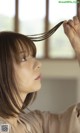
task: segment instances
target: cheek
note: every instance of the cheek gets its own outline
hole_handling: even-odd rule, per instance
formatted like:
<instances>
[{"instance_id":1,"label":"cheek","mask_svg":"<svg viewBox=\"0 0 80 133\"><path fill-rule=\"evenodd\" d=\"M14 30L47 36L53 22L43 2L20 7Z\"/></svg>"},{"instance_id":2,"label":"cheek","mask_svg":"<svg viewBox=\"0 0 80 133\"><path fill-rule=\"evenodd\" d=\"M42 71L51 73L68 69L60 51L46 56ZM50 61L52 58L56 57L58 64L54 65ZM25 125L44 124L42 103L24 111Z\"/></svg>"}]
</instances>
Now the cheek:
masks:
<instances>
[{"instance_id":1,"label":"cheek","mask_svg":"<svg viewBox=\"0 0 80 133\"><path fill-rule=\"evenodd\" d=\"M30 79L31 76L32 78L32 71L29 69L26 68L18 70L17 74L20 79L23 80Z\"/></svg>"},{"instance_id":2,"label":"cheek","mask_svg":"<svg viewBox=\"0 0 80 133\"><path fill-rule=\"evenodd\" d=\"M31 84L31 83L33 79L33 74L32 73L28 71L23 71L25 72L20 72L20 74L18 74L18 76L20 80L21 83L25 85L26 83L26 85Z\"/></svg>"},{"instance_id":3,"label":"cheek","mask_svg":"<svg viewBox=\"0 0 80 133\"><path fill-rule=\"evenodd\" d=\"M17 69L19 70L15 73L16 80L19 85L25 85L26 83L26 85L30 84L31 80L32 82L33 76L33 75L31 71L29 70L23 69L25 70L21 70Z\"/></svg>"},{"instance_id":4,"label":"cheek","mask_svg":"<svg viewBox=\"0 0 80 133\"><path fill-rule=\"evenodd\" d=\"M34 71L32 71L29 69L20 70L19 72L19 68L16 74L16 80L18 84L19 89L18 87L19 91L27 93L38 91L41 87L41 81L39 80L35 80L34 76L35 78L35 76L33 72Z\"/></svg>"}]
</instances>

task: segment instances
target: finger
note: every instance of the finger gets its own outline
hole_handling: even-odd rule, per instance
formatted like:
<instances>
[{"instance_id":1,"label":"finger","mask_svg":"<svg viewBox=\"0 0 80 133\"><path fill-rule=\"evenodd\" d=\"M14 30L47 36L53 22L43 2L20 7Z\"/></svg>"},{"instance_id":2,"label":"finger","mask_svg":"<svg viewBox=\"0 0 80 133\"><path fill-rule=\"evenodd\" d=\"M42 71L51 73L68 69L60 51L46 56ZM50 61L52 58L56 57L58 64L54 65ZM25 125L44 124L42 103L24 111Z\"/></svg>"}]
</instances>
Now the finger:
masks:
<instances>
[{"instance_id":1,"label":"finger","mask_svg":"<svg viewBox=\"0 0 80 133\"><path fill-rule=\"evenodd\" d=\"M74 28L75 29L77 34L80 36L80 22L77 16L74 16L73 19L75 25Z\"/></svg>"},{"instance_id":2,"label":"finger","mask_svg":"<svg viewBox=\"0 0 80 133\"><path fill-rule=\"evenodd\" d=\"M71 25L72 24L73 26L73 23L70 24L70 22L68 21L64 21L63 26L64 27L64 31L65 33L69 33L72 32L73 29Z\"/></svg>"},{"instance_id":3,"label":"finger","mask_svg":"<svg viewBox=\"0 0 80 133\"><path fill-rule=\"evenodd\" d=\"M64 23L64 30L65 34L69 37L71 33L70 27L67 23L66 26Z\"/></svg>"},{"instance_id":4,"label":"finger","mask_svg":"<svg viewBox=\"0 0 80 133\"><path fill-rule=\"evenodd\" d=\"M69 25L74 28L74 21L72 20L70 20L66 23Z\"/></svg>"},{"instance_id":5,"label":"finger","mask_svg":"<svg viewBox=\"0 0 80 133\"><path fill-rule=\"evenodd\" d=\"M75 30L74 30L70 24L66 22L63 23L64 31L64 32L67 36L71 42L73 41L74 37L76 34Z\"/></svg>"},{"instance_id":6,"label":"finger","mask_svg":"<svg viewBox=\"0 0 80 133\"><path fill-rule=\"evenodd\" d=\"M63 24L64 30L66 26L68 21L66 19L63 23Z\"/></svg>"},{"instance_id":7,"label":"finger","mask_svg":"<svg viewBox=\"0 0 80 133\"><path fill-rule=\"evenodd\" d=\"M78 17L76 16L74 16L73 19L75 25L79 24L80 23Z\"/></svg>"}]
</instances>

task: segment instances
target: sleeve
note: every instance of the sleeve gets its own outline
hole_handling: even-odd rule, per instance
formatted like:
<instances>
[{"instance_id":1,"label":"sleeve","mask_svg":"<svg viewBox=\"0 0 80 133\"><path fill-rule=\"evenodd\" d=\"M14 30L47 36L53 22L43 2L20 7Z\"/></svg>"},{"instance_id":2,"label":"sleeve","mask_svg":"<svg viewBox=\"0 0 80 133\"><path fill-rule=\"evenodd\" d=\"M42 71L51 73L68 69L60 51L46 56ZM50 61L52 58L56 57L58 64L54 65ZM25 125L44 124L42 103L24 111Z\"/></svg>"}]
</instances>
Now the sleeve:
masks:
<instances>
[{"instance_id":1,"label":"sleeve","mask_svg":"<svg viewBox=\"0 0 80 133\"><path fill-rule=\"evenodd\" d=\"M59 115L50 113L51 112L45 112L35 111L36 115L36 118L40 124L42 128L43 133L59 133Z\"/></svg>"},{"instance_id":2,"label":"sleeve","mask_svg":"<svg viewBox=\"0 0 80 133\"><path fill-rule=\"evenodd\" d=\"M31 126L32 130L32 133L59 133L59 123L60 123L59 119L59 115L50 113L51 112L45 112L47 111L43 112L37 110L35 111L34 111L28 114L28 116L26 116L30 119L28 121Z\"/></svg>"},{"instance_id":3,"label":"sleeve","mask_svg":"<svg viewBox=\"0 0 80 133\"><path fill-rule=\"evenodd\" d=\"M32 112L31 122L33 126L33 133L37 133L37 132L39 133L40 130L40 133L80 133L80 104L76 104L78 105L74 105L70 107L64 112L60 114L54 114L49 112L45 112L37 111ZM35 132L34 131L35 129Z\"/></svg>"}]
</instances>

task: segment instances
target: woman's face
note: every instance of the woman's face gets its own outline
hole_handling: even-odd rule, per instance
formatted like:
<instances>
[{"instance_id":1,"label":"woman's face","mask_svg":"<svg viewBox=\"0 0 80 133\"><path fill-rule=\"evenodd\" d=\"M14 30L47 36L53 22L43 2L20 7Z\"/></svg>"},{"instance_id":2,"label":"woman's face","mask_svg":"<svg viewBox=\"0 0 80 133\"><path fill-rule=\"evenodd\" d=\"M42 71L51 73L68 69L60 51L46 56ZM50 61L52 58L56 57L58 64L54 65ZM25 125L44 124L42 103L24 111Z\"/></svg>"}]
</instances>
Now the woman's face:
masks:
<instances>
[{"instance_id":1,"label":"woman's face","mask_svg":"<svg viewBox=\"0 0 80 133\"><path fill-rule=\"evenodd\" d=\"M14 66L16 81L19 92L25 93L29 93L37 91L41 88L41 75L40 68L41 70L41 65L40 61L39 61L35 58L32 56L30 55L32 54L27 54L27 51L20 51L19 55L18 59L19 57L19 61L18 64L15 60L14 62Z\"/></svg>"}]
</instances>

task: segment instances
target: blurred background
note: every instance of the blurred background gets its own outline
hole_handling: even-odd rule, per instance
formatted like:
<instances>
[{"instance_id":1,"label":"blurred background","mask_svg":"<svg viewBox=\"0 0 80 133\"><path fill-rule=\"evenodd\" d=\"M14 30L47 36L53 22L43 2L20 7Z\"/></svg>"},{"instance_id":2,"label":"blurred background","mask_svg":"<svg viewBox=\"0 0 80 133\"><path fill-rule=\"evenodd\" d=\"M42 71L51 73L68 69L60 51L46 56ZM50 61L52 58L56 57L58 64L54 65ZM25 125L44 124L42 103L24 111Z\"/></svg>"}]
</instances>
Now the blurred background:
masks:
<instances>
[{"instance_id":1,"label":"blurred background","mask_svg":"<svg viewBox=\"0 0 80 133\"><path fill-rule=\"evenodd\" d=\"M61 27L56 31L57 32L48 39L44 41L38 42L35 43L37 48L37 57L42 63L42 87L38 94L37 98L34 103L30 106L30 109L39 109L43 111L60 112L64 111L67 108L72 104L76 103L80 101L80 70L78 62L77 62L75 54L70 44L68 39L64 33L63 28L63 26L59 26ZM65 20L72 19L72 17L76 15L80 16L80 11L79 7L80 5L77 0L74 1L70 0L68 2L65 0L13 0L0 0L0 31L13 31L25 34L26 35L42 33L46 31L47 31L53 27L59 22Z\"/></svg>"}]
</instances>

